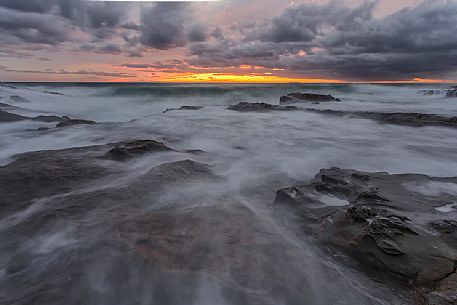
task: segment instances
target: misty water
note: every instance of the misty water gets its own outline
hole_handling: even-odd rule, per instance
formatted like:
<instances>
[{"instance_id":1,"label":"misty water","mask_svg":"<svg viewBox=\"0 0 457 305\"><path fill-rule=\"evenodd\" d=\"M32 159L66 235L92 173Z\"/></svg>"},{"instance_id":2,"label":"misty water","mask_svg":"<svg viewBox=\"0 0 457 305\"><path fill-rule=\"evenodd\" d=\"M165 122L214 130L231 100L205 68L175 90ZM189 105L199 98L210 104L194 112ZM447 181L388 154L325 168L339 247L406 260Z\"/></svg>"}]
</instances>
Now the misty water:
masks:
<instances>
[{"instance_id":1,"label":"misty water","mask_svg":"<svg viewBox=\"0 0 457 305\"><path fill-rule=\"evenodd\" d=\"M137 139L150 139L162 142L176 151L150 154L121 163L98 160L92 161L114 173L74 188L70 191L35 200L31 204L0 214L0 304L171 304L175 305L316 304L409 304L411 296L394 287L371 278L347 264L341 264L343 254L332 255L316 246L301 230L299 217L275 212L275 190L297 184L306 184L323 168L336 167L395 173L417 173L441 177L454 176L457 170L457 140L453 127L413 127L385 124L365 119L325 115L303 111L251 113L241 113L228 110L229 105L241 102L262 102L278 104L280 96L294 91L330 94L343 100L311 106L320 109L392 112L416 112L457 116L457 102L442 96L425 96L418 93L422 88L445 89L447 85L312 85L290 84L282 85L90 84L19 84L17 89L0 88L0 102L15 106L6 111L26 116L55 115L92 120L99 124L56 129L55 124L28 120L0 124L0 165L10 164L22 153L99 145ZM145 175L161 165L188 159L207 165L214 177L195 179L189 182L151 185L145 183ZM48 220L64 202L72 202L75 212ZM201 110L163 111L184 105L203 106ZM323 204L342 206L347 203L335 198L321 198ZM131 244L144 239L160 245L141 244L131 248ZM37 132L44 126L52 129ZM64 95L51 94L45 91L57 92Z\"/></svg>"}]
</instances>

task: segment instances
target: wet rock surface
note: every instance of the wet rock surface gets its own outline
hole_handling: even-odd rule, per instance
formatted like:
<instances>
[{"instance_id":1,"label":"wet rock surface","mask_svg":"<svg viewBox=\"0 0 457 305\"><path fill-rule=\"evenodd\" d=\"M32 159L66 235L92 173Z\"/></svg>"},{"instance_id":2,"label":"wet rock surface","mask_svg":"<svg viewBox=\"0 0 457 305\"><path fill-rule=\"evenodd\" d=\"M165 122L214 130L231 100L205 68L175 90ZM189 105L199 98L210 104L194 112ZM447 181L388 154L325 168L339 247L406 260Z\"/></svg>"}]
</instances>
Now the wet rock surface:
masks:
<instances>
[{"instance_id":1,"label":"wet rock surface","mask_svg":"<svg viewBox=\"0 0 457 305\"><path fill-rule=\"evenodd\" d=\"M306 111L311 112L329 115L340 116L347 116L375 120L384 123L417 127L428 126L436 126L457 127L457 117L448 117L434 114L414 113L384 113L380 112L358 111L352 111L324 110L312 108L307 108Z\"/></svg>"},{"instance_id":2,"label":"wet rock surface","mask_svg":"<svg viewBox=\"0 0 457 305\"><path fill-rule=\"evenodd\" d=\"M165 113L166 113L171 111L175 111L190 110L199 110L203 108L202 106L182 106L179 108L169 108L162 112Z\"/></svg>"},{"instance_id":3,"label":"wet rock surface","mask_svg":"<svg viewBox=\"0 0 457 305\"><path fill-rule=\"evenodd\" d=\"M91 121L75 119L72 119L66 116L62 117L54 115L41 115L34 117L25 116L5 111L0 110L0 122L13 122L26 120L30 120L42 122L60 122L58 127L62 127L80 124L95 124L95 122ZM12 107L15 108L17 107Z\"/></svg>"},{"instance_id":4,"label":"wet rock surface","mask_svg":"<svg viewBox=\"0 0 457 305\"><path fill-rule=\"evenodd\" d=\"M340 102L341 100L330 95L315 94L309 93L304 93L294 92L296 93L291 93L284 96L280 97L280 104L292 103L303 102Z\"/></svg>"},{"instance_id":5,"label":"wet rock surface","mask_svg":"<svg viewBox=\"0 0 457 305\"><path fill-rule=\"evenodd\" d=\"M28 103L30 102L26 99L18 95L13 95L9 97L9 101L10 100L16 103Z\"/></svg>"},{"instance_id":6,"label":"wet rock surface","mask_svg":"<svg viewBox=\"0 0 457 305\"><path fill-rule=\"evenodd\" d=\"M0 123L3 122L14 122L24 120L30 119L29 118L24 116L8 112L0 110Z\"/></svg>"},{"instance_id":7,"label":"wet rock surface","mask_svg":"<svg viewBox=\"0 0 457 305\"><path fill-rule=\"evenodd\" d=\"M231 110L241 112L258 112L279 111L290 111L297 110L299 109L293 106L285 106L275 105L264 103L255 103L241 102L241 103L234 105L229 106L228 110Z\"/></svg>"},{"instance_id":8,"label":"wet rock surface","mask_svg":"<svg viewBox=\"0 0 457 305\"><path fill-rule=\"evenodd\" d=\"M427 89L421 90L420 89L419 94L430 96L439 95L439 96L452 97L457 97L457 86L452 86L452 87L442 90L444 89Z\"/></svg>"},{"instance_id":9,"label":"wet rock surface","mask_svg":"<svg viewBox=\"0 0 457 305\"><path fill-rule=\"evenodd\" d=\"M140 303L146 300L163 305L186 305L190 303L275 305L285 300L292 305L302 305L304 298L314 298L315 291L306 276L320 262L308 258L306 264L302 263L304 253L299 247L291 249L275 228L246 206L230 196L207 197L213 185L221 179L206 164L189 160L184 160L152 166L140 170L130 179L124 179L125 173L121 167L112 167L113 163L99 159L113 144L63 150L36 152L19 156L17 160L0 169L3 234L9 235L0 246L4 276L0 279L2 300L5 304L32 305L89 304L97 299L97 304ZM335 291L324 296L326 304L336 303L350 288L349 283L342 281ZM336 281L332 268L324 265L319 269L319 276L329 281ZM363 304L377 304L376 300L361 294L351 296L351 300ZM27 212L17 209L20 204ZM403 304L394 300L391 304ZM217 199L218 205L210 204Z\"/></svg>"},{"instance_id":10,"label":"wet rock surface","mask_svg":"<svg viewBox=\"0 0 457 305\"><path fill-rule=\"evenodd\" d=\"M172 149L163 144L163 143L151 140L136 140L118 144L108 152L105 156L106 158L118 161L122 161L151 152L157 152L172 151Z\"/></svg>"},{"instance_id":11,"label":"wet rock surface","mask_svg":"<svg viewBox=\"0 0 457 305\"><path fill-rule=\"evenodd\" d=\"M162 143L151 140L137 140L110 144L57 150L32 152L18 155L14 161L4 166L0 166L0 183L1 187L0 198L0 206L4 208L0 214L5 213L9 210L17 210L28 206L31 200L68 192L77 187L82 187L87 183L99 178L116 172L117 168L101 166L100 160L108 158L115 160L123 160L157 151L172 151Z\"/></svg>"},{"instance_id":12,"label":"wet rock surface","mask_svg":"<svg viewBox=\"0 0 457 305\"><path fill-rule=\"evenodd\" d=\"M11 89L17 89L17 87L13 85L7 83L1 82L0 83L0 87Z\"/></svg>"},{"instance_id":13,"label":"wet rock surface","mask_svg":"<svg viewBox=\"0 0 457 305\"><path fill-rule=\"evenodd\" d=\"M0 108L13 108L15 107L11 105L6 103L0 102Z\"/></svg>"},{"instance_id":14,"label":"wet rock surface","mask_svg":"<svg viewBox=\"0 0 457 305\"><path fill-rule=\"evenodd\" d=\"M454 86L450 88L445 91L446 97L457 97L457 86Z\"/></svg>"},{"instance_id":15,"label":"wet rock surface","mask_svg":"<svg viewBox=\"0 0 457 305\"><path fill-rule=\"evenodd\" d=\"M310 184L281 189L277 192L276 203L281 208L293 208L304 218L303 228L326 248L331 252L341 252L350 257L354 263L360 264L359 268L374 277L395 280L408 286L416 292L416 297L424 303L418 301L413 304L453 304L457 297L457 289L450 293L449 287L457 288L455 277L457 258L457 245L454 241L456 232L455 221L456 212L440 213L435 208L445 203L457 201L457 196L450 194L426 194L421 191L421 186L431 183L457 183L457 177L449 178L437 178L412 174L391 175L387 173L371 173L335 168L321 170ZM330 198L346 201L347 205L332 205Z\"/></svg>"},{"instance_id":16,"label":"wet rock surface","mask_svg":"<svg viewBox=\"0 0 457 305\"><path fill-rule=\"evenodd\" d=\"M77 125L95 125L96 123L95 121L80 119L76 119L66 118L55 126L58 128L65 127L67 127Z\"/></svg>"}]
</instances>

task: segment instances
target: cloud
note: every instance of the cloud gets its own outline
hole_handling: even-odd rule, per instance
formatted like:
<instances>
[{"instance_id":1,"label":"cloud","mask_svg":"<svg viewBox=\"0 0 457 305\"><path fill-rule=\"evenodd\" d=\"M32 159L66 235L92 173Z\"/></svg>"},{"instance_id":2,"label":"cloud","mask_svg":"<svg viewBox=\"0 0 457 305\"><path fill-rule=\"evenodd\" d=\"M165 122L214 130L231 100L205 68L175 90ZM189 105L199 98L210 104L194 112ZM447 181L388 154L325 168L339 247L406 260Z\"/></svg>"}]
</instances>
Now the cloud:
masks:
<instances>
[{"instance_id":1,"label":"cloud","mask_svg":"<svg viewBox=\"0 0 457 305\"><path fill-rule=\"evenodd\" d=\"M7 43L18 43L22 42L27 43L55 45L65 42L74 40L78 35L74 32L81 31L97 38L105 38L116 34L116 29L126 17L126 13L131 6L126 3L110 3L92 2L81 0L0 0L0 28L3 32L0 40Z\"/></svg>"},{"instance_id":2,"label":"cloud","mask_svg":"<svg viewBox=\"0 0 457 305\"><path fill-rule=\"evenodd\" d=\"M34 12L20 12L13 10L5 9L0 7L0 28L2 32L0 39L3 43L12 43L25 42L41 44L57 44L68 40L73 29L71 25L67 24L63 19L58 17L54 18L50 18L47 15Z\"/></svg>"},{"instance_id":3,"label":"cloud","mask_svg":"<svg viewBox=\"0 0 457 305\"><path fill-rule=\"evenodd\" d=\"M332 1L327 4L309 4L295 5L288 8L275 18L238 27L242 37L234 39L191 44L189 50L191 56L189 63L209 67L231 66L244 64L264 67L285 69L303 77L317 77L340 78L350 80L360 80L407 79L419 76L424 77L450 74L457 70L457 40L454 35L457 31L457 1L425 1L414 7L403 9L383 18L376 18L373 14L378 1L368 1L356 7L347 7L339 1Z\"/></svg>"},{"instance_id":4,"label":"cloud","mask_svg":"<svg viewBox=\"0 0 457 305\"><path fill-rule=\"evenodd\" d=\"M137 77L137 75L126 73L121 72L117 72L97 71L89 69L84 69L73 71L63 69L55 70L50 69L44 70L24 70L10 69L4 66L0 66L0 70L8 72L20 73L37 74L44 74L67 75L88 75L93 76L112 77L135 78Z\"/></svg>"},{"instance_id":5,"label":"cloud","mask_svg":"<svg viewBox=\"0 0 457 305\"><path fill-rule=\"evenodd\" d=\"M151 69L159 71L188 71L204 69L217 71L242 65L259 66L268 69L284 69L291 75L303 78L326 78L352 80L387 80L438 77L455 74L457 70L457 0L422 1L418 5L400 10L390 15L380 18L373 15L380 1L372 0L363 1L357 6L346 6L343 1L334 0L324 4L310 2L290 5L267 18L259 18L244 24L224 24L214 25L210 19L201 22L201 4L177 2L140 4L136 3L92 2L81 0L0 0L0 57L13 57L13 51L26 58L32 49L61 50L108 54L141 57L156 52L161 56L160 50L183 49L172 54L186 54L177 61L154 62L150 64L136 63L123 65L132 69ZM243 6L246 2L230 0L229 4Z\"/></svg>"},{"instance_id":6,"label":"cloud","mask_svg":"<svg viewBox=\"0 0 457 305\"><path fill-rule=\"evenodd\" d=\"M188 16L190 12L190 4L186 3L179 3L158 3L150 7L143 7L141 14L141 35L140 40L142 44L148 47L165 50L167 49L185 46L187 41L184 24L188 21Z\"/></svg>"}]
</instances>

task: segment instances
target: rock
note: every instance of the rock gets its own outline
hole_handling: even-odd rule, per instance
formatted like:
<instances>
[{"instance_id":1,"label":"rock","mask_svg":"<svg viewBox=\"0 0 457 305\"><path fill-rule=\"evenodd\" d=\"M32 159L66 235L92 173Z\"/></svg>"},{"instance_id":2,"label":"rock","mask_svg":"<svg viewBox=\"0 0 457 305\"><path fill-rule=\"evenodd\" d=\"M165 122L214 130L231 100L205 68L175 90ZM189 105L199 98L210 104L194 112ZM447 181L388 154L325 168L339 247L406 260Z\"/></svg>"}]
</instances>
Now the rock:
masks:
<instances>
[{"instance_id":1,"label":"rock","mask_svg":"<svg viewBox=\"0 0 457 305\"><path fill-rule=\"evenodd\" d=\"M19 103L28 103L30 102L26 99L22 97L17 95L12 95L14 96L10 96L9 99L14 102Z\"/></svg>"},{"instance_id":2,"label":"rock","mask_svg":"<svg viewBox=\"0 0 457 305\"><path fill-rule=\"evenodd\" d=\"M323 114L339 116L348 116L357 118L370 119L384 123L416 127L429 126L434 126L457 127L457 116L449 117L434 114L414 113L383 113L379 112L357 111L350 111L324 110L312 108L307 108L305 111Z\"/></svg>"},{"instance_id":3,"label":"rock","mask_svg":"<svg viewBox=\"0 0 457 305\"><path fill-rule=\"evenodd\" d=\"M0 200L1 214L23 208L29 205L30 200L46 197L68 191L74 187L81 187L87 182L105 175L110 172L90 160L99 153L100 147L90 147L50 151L44 151L28 153L17 156L16 160L4 166L0 166L0 183L2 191L0 193Z\"/></svg>"},{"instance_id":4,"label":"rock","mask_svg":"<svg viewBox=\"0 0 457 305\"><path fill-rule=\"evenodd\" d=\"M440 95L444 93L442 91L438 89L439 90L431 89L423 89L425 90L420 90L419 92L420 94L433 96L434 95Z\"/></svg>"},{"instance_id":5,"label":"rock","mask_svg":"<svg viewBox=\"0 0 457 305\"><path fill-rule=\"evenodd\" d=\"M173 150L162 143L156 141L150 140L136 140L134 141L124 142L118 144L107 153L104 157L117 161L122 161L148 153L155 152L171 151Z\"/></svg>"},{"instance_id":6,"label":"rock","mask_svg":"<svg viewBox=\"0 0 457 305\"><path fill-rule=\"evenodd\" d=\"M451 87L452 88L446 90L445 93L446 91L446 97L457 97L457 86L455 86Z\"/></svg>"},{"instance_id":7,"label":"rock","mask_svg":"<svg viewBox=\"0 0 457 305\"><path fill-rule=\"evenodd\" d=\"M45 90L44 92L48 94L56 95L60 95L63 96L64 94L57 92L56 92Z\"/></svg>"},{"instance_id":8,"label":"rock","mask_svg":"<svg viewBox=\"0 0 457 305\"><path fill-rule=\"evenodd\" d=\"M330 95L326 95L307 93L301 93L295 92L297 93L291 93L287 95L280 98L280 104L290 103L303 102L340 102L341 100Z\"/></svg>"},{"instance_id":9,"label":"rock","mask_svg":"<svg viewBox=\"0 0 457 305\"><path fill-rule=\"evenodd\" d=\"M26 120L30 118L24 116L0 110L0 122L15 122L17 121Z\"/></svg>"},{"instance_id":10,"label":"rock","mask_svg":"<svg viewBox=\"0 0 457 305\"><path fill-rule=\"evenodd\" d=\"M12 89L17 89L17 87L10 84L4 83L5 82L0 82L0 87Z\"/></svg>"},{"instance_id":11,"label":"rock","mask_svg":"<svg viewBox=\"0 0 457 305\"><path fill-rule=\"evenodd\" d=\"M43 122L61 122L66 120L62 117L53 115L41 115L36 117L35 117L32 119L38 121Z\"/></svg>"},{"instance_id":12,"label":"rock","mask_svg":"<svg viewBox=\"0 0 457 305\"><path fill-rule=\"evenodd\" d=\"M14 106L4 103L0 102L0 108L13 108Z\"/></svg>"},{"instance_id":13,"label":"rock","mask_svg":"<svg viewBox=\"0 0 457 305\"><path fill-rule=\"evenodd\" d=\"M4 111L0 110L0 122L12 122L24 120L31 120L43 122L59 122L68 121L62 117L51 115L42 115L35 117L29 117L11 113ZM72 121L71 119L68 120Z\"/></svg>"},{"instance_id":14,"label":"rock","mask_svg":"<svg viewBox=\"0 0 457 305\"><path fill-rule=\"evenodd\" d=\"M265 103L255 103L241 102L238 104L229 106L229 110L237 111L242 112L256 112L277 111L291 111L299 109L293 106L285 106L273 105Z\"/></svg>"},{"instance_id":15,"label":"rock","mask_svg":"<svg viewBox=\"0 0 457 305\"><path fill-rule=\"evenodd\" d=\"M410 185L420 185L430 183L457 183L457 177L447 178L437 178L414 174L392 175L385 173L371 173L335 168L321 170L310 184L290 187L278 191L275 202L278 208L294 210L302 215L304 231L315 237L319 244L333 253L341 251L354 260L346 263L358 265L361 270L374 277L400 281L406 285L412 285L412 289L431 302L439 291L436 287L440 287L448 278L456 273L457 253L456 233L457 227L450 214L447 218L436 211L434 207L445 201L457 201L457 196L448 194L423 194L415 191ZM325 198L329 196L348 201L348 206L329 206ZM454 294L440 294L444 304L451 304L457 295L454 290ZM440 234L432 234L430 228L436 230Z\"/></svg>"},{"instance_id":16,"label":"rock","mask_svg":"<svg viewBox=\"0 0 457 305\"><path fill-rule=\"evenodd\" d=\"M95 121L79 119L71 119L67 117L64 117L64 120L57 124L56 127L58 128L71 126L76 125L95 125L96 123Z\"/></svg>"},{"instance_id":17,"label":"rock","mask_svg":"<svg viewBox=\"0 0 457 305\"><path fill-rule=\"evenodd\" d=\"M179 108L171 108L167 109L162 113L165 113L171 111L189 110L199 110L203 108L202 106L182 106Z\"/></svg>"}]
</instances>

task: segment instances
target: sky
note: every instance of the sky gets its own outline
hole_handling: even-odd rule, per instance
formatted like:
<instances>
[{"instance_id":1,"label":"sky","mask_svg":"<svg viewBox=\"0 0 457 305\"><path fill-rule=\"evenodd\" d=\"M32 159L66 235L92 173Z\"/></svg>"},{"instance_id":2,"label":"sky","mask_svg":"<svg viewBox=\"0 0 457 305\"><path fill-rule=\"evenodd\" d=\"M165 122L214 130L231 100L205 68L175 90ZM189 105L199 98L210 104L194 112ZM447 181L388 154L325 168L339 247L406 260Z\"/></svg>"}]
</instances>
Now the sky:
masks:
<instances>
[{"instance_id":1,"label":"sky","mask_svg":"<svg viewBox=\"0 0 457 305\"><path fill-rule=\"evenodd\" d=\"M301 1L281 0L225 0L206 2L112 2L77 0L0 0L0 81L136 82L414 82L457 81L457 0L305 0Z\"/></svg>"}]
</instances>

